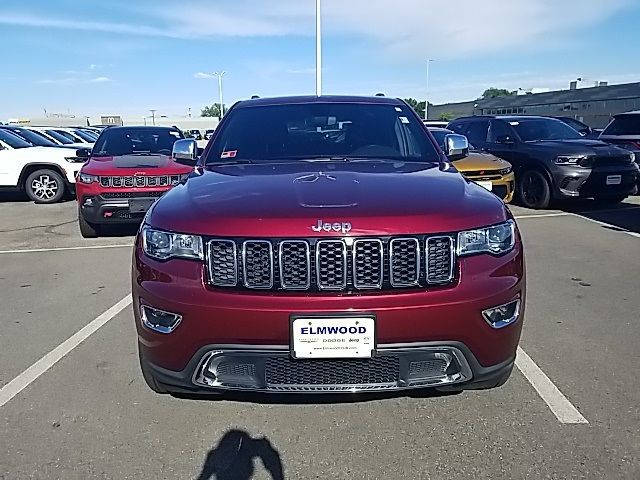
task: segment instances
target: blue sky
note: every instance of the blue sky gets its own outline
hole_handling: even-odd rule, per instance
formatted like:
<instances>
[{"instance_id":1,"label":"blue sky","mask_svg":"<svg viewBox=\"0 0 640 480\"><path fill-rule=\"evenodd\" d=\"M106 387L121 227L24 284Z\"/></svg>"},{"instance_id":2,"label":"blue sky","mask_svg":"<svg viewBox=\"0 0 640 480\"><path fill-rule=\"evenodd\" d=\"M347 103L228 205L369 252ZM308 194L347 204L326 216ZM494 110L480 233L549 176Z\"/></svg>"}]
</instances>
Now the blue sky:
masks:
<instances>
[{"instance_id":1,"label":"blue sky","mask_svg":"<svg viewBox=\"0 0 640 480\"><path fill-rule=\"evenodd\" d=\"M82 0L2 0L0 7L0 37L3 41L0 75L0 119L40 115L45 107L49 113L145 115L152 108L166 115L184 115L190 106L195 114L202 106L218 101L217 82L196 77L198 73L225 70L225 104L254 95L312 94L315 90L314 0L111 0L105 3ZM491 86L513 89L538 87L567 88L569 81L582 76L585 86L601 79L614 83L640 81L640 37L636 34L640 19L640 3L636 0L460 0L450 3L432 0L323 0L324 34L324 93L373 94L381 91L391 96L424 98L426 94L426 59L432 58L429 95L434 103L472 99Z\"/></svg>"}]
</instances>

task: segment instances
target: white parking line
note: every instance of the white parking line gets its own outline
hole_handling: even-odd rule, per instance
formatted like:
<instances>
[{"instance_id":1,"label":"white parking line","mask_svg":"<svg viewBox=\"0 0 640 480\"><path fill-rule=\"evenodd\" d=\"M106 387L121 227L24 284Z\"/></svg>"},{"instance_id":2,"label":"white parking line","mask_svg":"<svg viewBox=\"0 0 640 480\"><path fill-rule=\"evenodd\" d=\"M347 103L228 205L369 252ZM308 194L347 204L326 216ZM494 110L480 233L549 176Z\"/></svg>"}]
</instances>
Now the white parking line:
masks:
<instances>
[{"instance_id":1,"label":"white parking line","mask_svg":"<svg viewBox=\"0 0 640 480\"><path fill-rule=\"evenodd\" d=\"M0 389L0 408L41 376L60 360L124 309L131 304L132 300L131 295L128 295L122 299L73 335L33 364Z\"/></svg>"},{"instance_id":2,"label":"white parking line","mask_svg":"<svg viewBox=\"0 0 640 480\"><path fill-rule=\"evenodd\" d=\"M515 363L517 367L549 407L560 423L567 424L587 424L589 423L553 383L541 369L536 364L521 347L518 347L516 361Z\"/></svg>"},{"instance_id":3,"label":"white parking line","mask_svg":"<svg viewBox=\"0 0 640 480\"><path fill-rule=\"evenodd\" d=\"M570 215L569 213L565 212L560 212L556 213L545 213L541 214L521 215L515 215L514 217L516 220L532 218L537 218L558 217L566 216Z\"/></svg>"},{"instance_id":4,"label":"white parking line","mask_svg":"<svg viewBox=\"0 0 640 480\"><path fill-rule=\"evenodd\" d=\"M30 249L2 250L1 249L0 254L13 254L26 253L49 252L61 251L82 250L102 249L119 248L129 248L133 247L133 244L116 244L114 245L93 245L87 246L65 247L50 248Z\"/></svg>"}]
</instances>

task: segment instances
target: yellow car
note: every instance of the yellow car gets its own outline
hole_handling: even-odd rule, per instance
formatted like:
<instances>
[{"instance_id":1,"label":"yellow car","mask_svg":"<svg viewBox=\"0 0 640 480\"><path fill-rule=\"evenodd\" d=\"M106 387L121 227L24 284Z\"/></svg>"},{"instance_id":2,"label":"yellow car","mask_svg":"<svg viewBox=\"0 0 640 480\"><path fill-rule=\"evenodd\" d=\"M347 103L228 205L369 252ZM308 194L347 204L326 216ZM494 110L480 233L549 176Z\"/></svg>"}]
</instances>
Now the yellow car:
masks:
<instances>
[{"instance_id":1,"label":"yellow car","mask_svg":"<svg viewBox=\"0 0 640 480\"><path fill-rule=\"evenodd\" d=\"M477 150L470 144L470 151L468 156L460 160L453 162L455 166L464 176L490 191L502 199L506 203L510 203L513 198L515 186L515 177L510 163L495 156L488 153ZM442 149L444 149L444 140L447 135L456 133L450 130L442 128L429 128L429 130L436 140Z\"/></svg>"}]
</instances>

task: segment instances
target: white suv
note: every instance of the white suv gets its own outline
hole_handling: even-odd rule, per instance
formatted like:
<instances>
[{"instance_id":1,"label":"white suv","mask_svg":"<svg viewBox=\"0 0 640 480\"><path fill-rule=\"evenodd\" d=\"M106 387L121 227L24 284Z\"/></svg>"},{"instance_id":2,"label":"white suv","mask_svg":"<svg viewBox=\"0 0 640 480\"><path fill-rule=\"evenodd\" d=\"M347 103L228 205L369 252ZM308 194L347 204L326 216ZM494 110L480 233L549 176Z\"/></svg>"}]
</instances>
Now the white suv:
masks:
<instances>
[{"instance_id":1,"label":"white suv","mask_svg":"<svg viewBox=\"0 0 640 480\"><path fill-rule=\"evenodd\" d=\"M30 199L38 203L54 203L63 199L66 193L73 193L75 189L75 177L88 156L89 150L78 150L67 148L33 146L7 130L0 129L0 189L24 191Z\"/></svg>"}]
</instances>

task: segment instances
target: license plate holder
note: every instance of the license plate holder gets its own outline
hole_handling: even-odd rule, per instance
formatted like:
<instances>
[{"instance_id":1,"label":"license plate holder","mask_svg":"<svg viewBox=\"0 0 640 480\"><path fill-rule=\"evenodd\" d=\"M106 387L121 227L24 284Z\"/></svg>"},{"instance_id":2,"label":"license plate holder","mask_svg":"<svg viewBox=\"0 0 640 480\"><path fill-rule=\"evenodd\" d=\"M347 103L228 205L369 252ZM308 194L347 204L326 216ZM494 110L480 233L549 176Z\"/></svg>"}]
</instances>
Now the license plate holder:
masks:
<instances>
[{"instance_id":1,"label":"license plate holder","mask_svg":"<svg viewBox=\"0 0 640 480\"><path fill-rule=\"evenodd\" d=\"M290 318L290 352L292 357L296 359L323 359L370 358L374 355L376 348L376 316L371 314L359 314L355 315L295 315Z\"/></svg>"},{"instance_id":2,"label":"license plate holder","mask_svg":"<svg viewBox=\"0 0 640 480\"><path fill-rule=\"evenodd\" d=\"M484 188L489 191L492 191L493 185L492 181L477 181L476 183L480 186Z\"/></svg>"},{"instance_id":3,"label":"license plate holder","mask_svg":"<svg viewBox=\"0 0 640 480\"><path fill-rule=\"evenodd\" d=\"M622 182L622 175L608 175L606 178L606 185L620 185Z\"/></svg>"},{"instance_id":4,"label":"license plate holder","mask_svg":"<svg viewBox=\"0 0 640 480\"><path fill-rule=\"evenodd\" d=\"M132 213L146 213L155 201L155 199L142 198L140 199L130 199L128 203L129 203L129 211Z\"/></svg>"}]
</instances>

